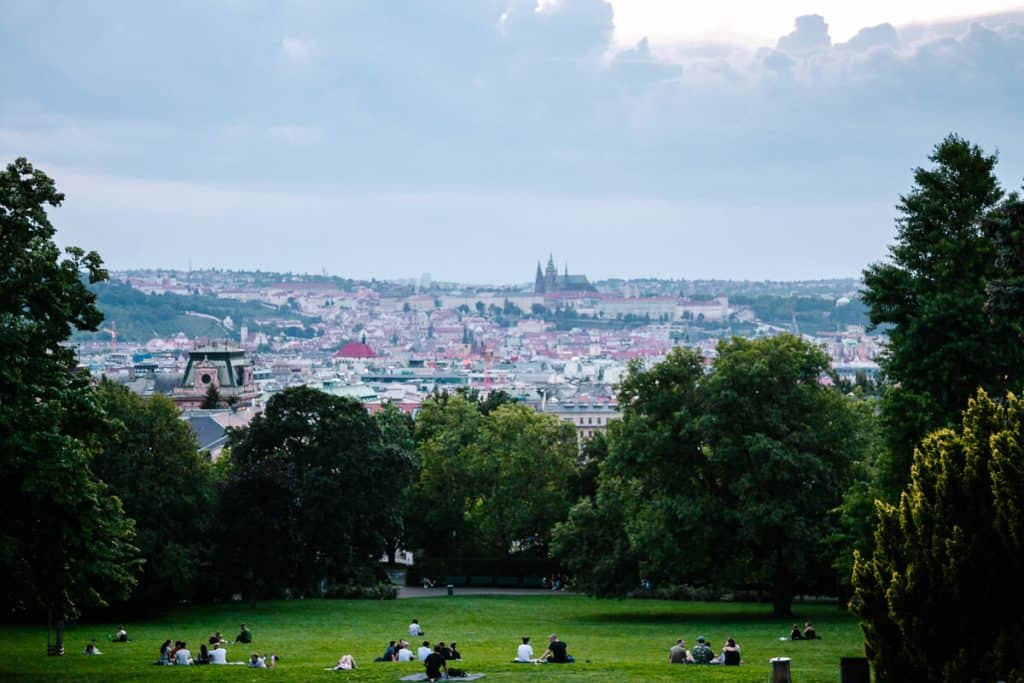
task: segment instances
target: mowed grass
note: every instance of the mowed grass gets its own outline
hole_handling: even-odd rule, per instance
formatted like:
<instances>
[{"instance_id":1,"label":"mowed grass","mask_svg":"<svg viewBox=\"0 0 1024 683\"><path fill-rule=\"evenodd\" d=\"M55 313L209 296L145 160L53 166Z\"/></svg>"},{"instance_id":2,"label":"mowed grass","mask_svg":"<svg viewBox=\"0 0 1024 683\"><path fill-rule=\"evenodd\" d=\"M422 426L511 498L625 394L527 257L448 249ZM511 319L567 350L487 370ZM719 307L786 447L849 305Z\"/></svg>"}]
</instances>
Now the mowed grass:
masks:
<instances>
[{"instance_id":1,"label":"mowed grass","mask_svg":"<svg viewBox=\"0 0 1024 683\"><path fill-rule=\"evenodd\" d=\"M75 624L67 629L65 657L45 657L46 627L0 627L0 679L63 681L326 681L341 678L353 681L397 681L401 676L422 671L420 663L390 664L374 663L389 640L406 636L409 620L418 618L429 640L457 641L464 660L458 667L501 681L763 681L770 680L770 657L789 656L795 683L839 680L839 657L863 655L862 640L854 618L834 605L794 605L796 619L813 621L823 639L812 642L779 641L794 621L769 618L769 605L594 599L569 595L439 597L385 602L325 600L283 601L184 608L150 620L125 623L132 641L124 645L106 642L117 623ZM253 670L243 667L153 667L162 640L186 640L194 655L213 631L220 630L230 640L242 622L252 625L255 643L229 647L229 660L240 661L253 652L278 654L281 658L275 670ZM730 635L742 646L744 663L741 667L673 666L666 664L668 647L681 636L691 648L699 634L707 637L717 652ZM521 635L530 635L539 656L553 631L566 641L577 662L573 665L511 665ZM356 672L325 672L344 653L352 653L360 667ZM90 638L95 638L104 655L91 657L80 653Z\"/></svg>"}]
</instances>

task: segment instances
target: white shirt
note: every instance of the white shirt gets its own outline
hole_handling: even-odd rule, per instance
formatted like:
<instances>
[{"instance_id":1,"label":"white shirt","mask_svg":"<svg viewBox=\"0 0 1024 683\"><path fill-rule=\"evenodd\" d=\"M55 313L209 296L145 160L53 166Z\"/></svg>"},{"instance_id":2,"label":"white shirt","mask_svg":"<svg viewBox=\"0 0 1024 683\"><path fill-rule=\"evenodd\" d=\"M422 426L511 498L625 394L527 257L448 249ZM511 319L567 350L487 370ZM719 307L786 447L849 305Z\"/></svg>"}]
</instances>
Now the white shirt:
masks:
<instances>
[{"instance_id":1,"label":"white shirt","mask_svg":"<svg viewBox=\"0 0 1024 683\"><path fill-rule=\"evenodd\" d=\"M423 634L422 629L418 623L411 623L408 628L409 636L418 636Z\"/></svg>"},{"instance_id":2,"label":"white shirt","mask_svg":"<svg viewBox=\"0 0 1024 683\"><path fill-rule=\"evenodd\" d=\"M420 646L417 651L417 657L420 662L425 661L426 657L430 655L433 651L432 649L426 646Z\"/></svg>"},{"instance_id":3,"label":"white shirt","mask_svg":"<svg viewBox=\"0 0 1024 683\"><path fill-rule=\"evenodd\" d=\"M528 644L522 644L518 646L516 660L522 662L530 662L534 657L534 652L532 646Z\"/></svg>"},{"instance_id":4,"label":"white shirt","mask_svg":"<svg viewBox=\"0 0 1024 683\"><path fill-rule=\"evenodd\" d=\"M267 668L264 658L258 658L254 663L250 657L248 664L249 668Z\"/></svg>"},{"instance_id":5,"label":"white shirt","mask_svg":"<svg viewBox=\"0 0 1024 683\"><path fill-rule=\"evenodd\" d=\"M191 654L189 650L185 648L182 648L177 651L175 655L175 665L190 665L192 662Z\"/></svg>"},{"instance_id":6,"label":"white shirt","mask_svg":"<svg viewBox=\"0 0 1024 683\"><path fill-rule=\"evenodd\" d=\"M210 658L211 660L211 664L226 664L227 650L222 648L218 648L213 650L209 651Z\"/></svg>"},{"instance_id":7,"label":"white shirt","mask_svg":"<svg viewBox=\"0 0 1024 683\"><path fill-rule=\"evenodd\" d=\"M398 651L397 656L397 661L402 662L409 662L414 660L414 655L410 648L403 648Z\"/></svg>"}]
</instances>

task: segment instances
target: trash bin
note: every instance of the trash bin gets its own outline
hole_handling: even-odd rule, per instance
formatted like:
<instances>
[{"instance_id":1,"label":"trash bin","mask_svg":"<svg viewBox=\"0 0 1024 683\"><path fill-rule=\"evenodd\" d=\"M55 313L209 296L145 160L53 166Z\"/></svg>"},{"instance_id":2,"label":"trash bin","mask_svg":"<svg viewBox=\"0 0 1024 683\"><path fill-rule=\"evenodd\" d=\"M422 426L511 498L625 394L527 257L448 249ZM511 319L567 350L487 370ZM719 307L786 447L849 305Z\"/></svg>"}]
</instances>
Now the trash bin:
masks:
<instances>
[{"instance_id":1,"label":"trash bin","mask_svg":"<svg viewBox=\"0 0 1024 683\"><path fill-rule=\"evenodd\" d=\"M454 585L452 584L448 584L447 587L447 594L449 597L454 596Z\"/></svg>"},{"instance_id":2,"label":"trash bin","mask_svg":"<svg viewBox=\"0 0 1024 683\"><path fill-rule=\"evenodd\" d=\"M772 669L772 683L792 683L790 666L791 660L787 657L777 657L771 659Z\"/></svg>"},{"instance_id":3,"label":"trash bin","mask_svg":"<svg viewBox=\"0 0 1024 683\"><path fill-rule=\"evenodd\" d=\"M870 677L868 660L863 657L842 657L840 660L841 683L870 683Z\"/></svg>"}]
</instances>

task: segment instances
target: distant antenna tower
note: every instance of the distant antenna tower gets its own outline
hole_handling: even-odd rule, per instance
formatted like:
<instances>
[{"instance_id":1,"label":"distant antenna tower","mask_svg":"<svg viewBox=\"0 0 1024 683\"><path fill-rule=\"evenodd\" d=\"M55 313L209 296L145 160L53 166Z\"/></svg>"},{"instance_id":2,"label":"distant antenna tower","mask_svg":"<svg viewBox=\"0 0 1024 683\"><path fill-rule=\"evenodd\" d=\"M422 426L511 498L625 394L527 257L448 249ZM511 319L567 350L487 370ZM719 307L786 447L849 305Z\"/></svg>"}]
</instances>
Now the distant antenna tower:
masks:
<instances>
[{"instance_id":1,"label":"distant antenna tower","mask_svg":"<svg viewBox=\"0 0 1024 683\"><path fill-rule=\"evenodd\" d=\"M102 331L108 333L111 337L111 344L110 348L111 352L116 352L117 348L117 338L116 321L111 321L111 326L108 328L103 328Z\"/></svg>"}]
</instances>

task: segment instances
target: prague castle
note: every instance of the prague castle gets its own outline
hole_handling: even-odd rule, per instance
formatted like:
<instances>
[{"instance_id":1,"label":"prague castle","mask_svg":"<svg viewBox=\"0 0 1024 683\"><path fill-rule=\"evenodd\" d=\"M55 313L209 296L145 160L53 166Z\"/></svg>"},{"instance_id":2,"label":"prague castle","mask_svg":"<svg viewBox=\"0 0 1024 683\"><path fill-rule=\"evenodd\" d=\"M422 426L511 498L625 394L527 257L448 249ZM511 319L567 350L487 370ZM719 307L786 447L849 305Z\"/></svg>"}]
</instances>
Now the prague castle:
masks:
<instances>
[{"instance_id":1,"label":"prague castle","mask_svg":"<svg viewBox=\"0 0 1024 683\"><path fill-rule=\"evenodd\" d=\"M595 288L589 283L585 275L570 275L566 264L563 275L559 275L552 256L550 256L545 270L542 271L540 263L538 261L535 279L535 294L548 294L564 292L595 292Z\"/></svg>"}]
</instances>

